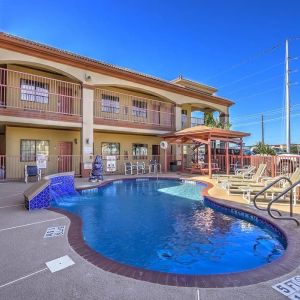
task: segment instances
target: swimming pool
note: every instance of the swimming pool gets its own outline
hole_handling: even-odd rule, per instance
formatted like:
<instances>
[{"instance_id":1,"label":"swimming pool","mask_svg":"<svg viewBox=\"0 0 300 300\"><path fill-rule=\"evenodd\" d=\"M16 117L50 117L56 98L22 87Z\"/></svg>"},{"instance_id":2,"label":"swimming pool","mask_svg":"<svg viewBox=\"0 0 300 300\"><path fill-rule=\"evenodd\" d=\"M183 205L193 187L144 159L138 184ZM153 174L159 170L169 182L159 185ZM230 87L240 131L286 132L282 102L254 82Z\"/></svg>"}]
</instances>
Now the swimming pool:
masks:
<instances>
[{"instance_id":1,"label":"swimming pool","mask_svg":"<svg viewBox=\"0 0 300 300\"><path fill-rule=\"evenodd\" d=\"M215 208L210 207L201 194L204 184L183 183L178 180L158 180L140 179L117 181L110 183L98 189L83 191L77 196L61 198L52 206L66 210L79 216L83 222L82 232L85 243L102 255L119 263L149 270L177 274L203 275L214 274L224 274L249 270L269 263L280 257L285 252L285 244L279 233L263 223L255 224L224 213Z\"/></svg>"}]
</instances>

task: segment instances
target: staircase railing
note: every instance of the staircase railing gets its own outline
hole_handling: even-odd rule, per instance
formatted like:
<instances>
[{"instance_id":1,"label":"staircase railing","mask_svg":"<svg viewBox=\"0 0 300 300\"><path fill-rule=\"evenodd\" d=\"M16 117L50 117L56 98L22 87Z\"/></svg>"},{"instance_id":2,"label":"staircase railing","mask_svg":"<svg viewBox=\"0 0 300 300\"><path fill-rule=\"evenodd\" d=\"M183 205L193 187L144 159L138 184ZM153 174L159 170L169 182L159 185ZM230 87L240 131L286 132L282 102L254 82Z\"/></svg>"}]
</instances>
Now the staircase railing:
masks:
<instances>
[{"instance_id":1,"label":"staircase railing","mask_svg":"<svg viewBox=\"0 0 300 300\"><path fill-rule=\"evenodd\" d=\"M258 210L267 211L270 216L275 219L292 220L296 222L298 227L300 225L299 221L295 218L293 216L293 190L296 186L300 184L300 181L296 182L293 184L289 177L285 177L287 176L283 176L275 180L265 187L259 192L254 196L253 203L254 205ZM257 203L257 199L258 197L266 192L272 187L283 180L287 181L289 183L289 187L285 189L272 200L269 202L267 208L260 207ZM290 216L288 217L283 217L280 211L276 209L271 208L272 204L279 200L281 197L285 196L285 195L290 192ZM279 216L279 217L274 215L273 212L276 212Z\"/></svg>"}]
</instances>

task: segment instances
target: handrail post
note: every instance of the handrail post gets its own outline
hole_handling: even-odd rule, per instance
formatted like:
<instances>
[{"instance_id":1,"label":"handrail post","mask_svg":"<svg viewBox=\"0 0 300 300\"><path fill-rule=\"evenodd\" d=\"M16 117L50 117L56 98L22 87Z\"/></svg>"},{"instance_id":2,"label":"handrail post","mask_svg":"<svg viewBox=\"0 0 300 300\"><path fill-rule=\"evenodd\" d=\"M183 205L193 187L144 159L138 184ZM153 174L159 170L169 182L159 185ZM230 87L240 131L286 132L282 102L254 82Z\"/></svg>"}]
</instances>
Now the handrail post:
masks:
<instances>
[{"instance_id":1,"label":"handrail post","mask_svg":"<svg viewBox=\"0 0 300 300\"><path fill-rule=\"evenodd\" d=\"M293 195L294 191L292 188L290 195L290 215L292 218L293 214Z\"/></svg>"},{"instance_id":2,"label":"handrail post","mask_svg":"<svg viewBox=\"0 0 300 300\"><path fill-rule=\"evenodd\" d=\"M288 180L290 186L283 191L278 195L271 201L269 203L267 207L268 214L273 218L276 219L288 220L292 220L296 222L298 227L300 224L300 223L297 219L293 217L293 200L294 188L299 185L300 181L300 180L294 183L293 184L289 178ZM284 217L280 215L280 217L275 216L272 214L272 210L271 208L272 204L276 202L278 200L283 196L287 194L289 191L290 193L290 216L288 217ZM273 209L273 211L277 211L275 210ZM283 178L285 177L280 177Z\"/></svg>"}]
</instances>

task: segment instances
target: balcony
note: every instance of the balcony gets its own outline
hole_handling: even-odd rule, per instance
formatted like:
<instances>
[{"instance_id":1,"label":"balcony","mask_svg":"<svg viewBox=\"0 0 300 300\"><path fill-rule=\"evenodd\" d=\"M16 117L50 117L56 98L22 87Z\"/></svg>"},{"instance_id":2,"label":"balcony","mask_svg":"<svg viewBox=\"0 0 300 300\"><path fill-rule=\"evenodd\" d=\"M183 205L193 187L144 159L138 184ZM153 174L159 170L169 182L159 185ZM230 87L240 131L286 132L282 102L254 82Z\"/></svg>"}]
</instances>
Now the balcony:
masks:
<instances>
[{"instance_id":1,"label":"balcony","mask_svg":"<svg viewBox=\"0 0 300 300\"><path fill-rule=\"evenodd\" d=\"M0 115L22 117L29 118L76 122L80 122L81 118L81 88L80 84L55 79L48 77L40 76L8 69L0 68Z\"/></svg>"},{"instance_id":2,"label":"balcony","mask_svg":"<svg viewBox=\"0 0 300 300\"><path fill-rule=\"evenodd\" d=\"M174 111L175 105L170 103L143 97L102 89L95 89L94 110L94 123L97 124L111 125L115 126L137 128L157 130L170 131L174 130L175 126L175 122Z\"/></svg>"},{"instance_id":3,"label":"balcony","mask_svg":"<svg viewBox=\"0 0 300 300\"><path fill-rule=\"evenodd\" d=\"M182 117L182 127L183 129L193 127L200 125L204 125L204 118L190 117L189 119L188 116L183 114Z\"/></svg>"},{"instance_id":4,"label":"balcony","mask_svg":"<svg viewBox=\"0 0 300 300\"><path fill-rule=\"evenodd\" d=\"M191 117L191 127L194 127L200 125L204 125L204 118Z\"/></svg>"}]
</instances>

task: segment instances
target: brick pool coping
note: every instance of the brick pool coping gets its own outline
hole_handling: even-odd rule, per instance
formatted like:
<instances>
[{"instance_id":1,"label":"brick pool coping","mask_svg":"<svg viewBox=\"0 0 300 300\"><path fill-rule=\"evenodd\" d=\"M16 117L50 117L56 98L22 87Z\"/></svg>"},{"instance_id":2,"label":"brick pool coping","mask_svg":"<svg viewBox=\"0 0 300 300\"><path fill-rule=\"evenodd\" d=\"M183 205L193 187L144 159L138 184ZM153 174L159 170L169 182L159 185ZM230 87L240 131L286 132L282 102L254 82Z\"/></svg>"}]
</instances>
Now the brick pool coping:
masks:
<instances>
[{"instance_id":1,"label":"brick pool coping","mask_svg":"<svg viewBox=\"0 0 300 300\"><path fill-rule=\"evenodd\" d=\"M285 252L281 257L269 264L247 271L232 273L209 275L193 275L168 273L148 270L120 263L105 257L88 246L83 239L82 230L82 222L81 218L71 213L64 210L53 208L48 209L62 214L66 216L70 219L70 227L68 233L68 240L71 247L82 257L94 265L106 271L139 280L166 285L182 287L217 288L230 287L236 287L255 284L282 276L294 270L299 264L299 253L296 249L300 249L300 241L295 234L289 234L285 228L277 225L269 218L262 216L250 209L239 204L232 205L214 197L210 196L208 192L214 185L203 180L195 180L187 179L191 181L201 182L207 185L202 191L203 196L213 202L223 207L235 209L253 215L277 228L287 240L287 248ZM135 180L135 178L124 178L106 181L91 188L97 188L118 180ZM177 178L161 177L161 179L175 179ZM149 177L139 177L141 178L149 179ZM82 189L90 189L86 187Z\"/></svg>"}]
</instances>

